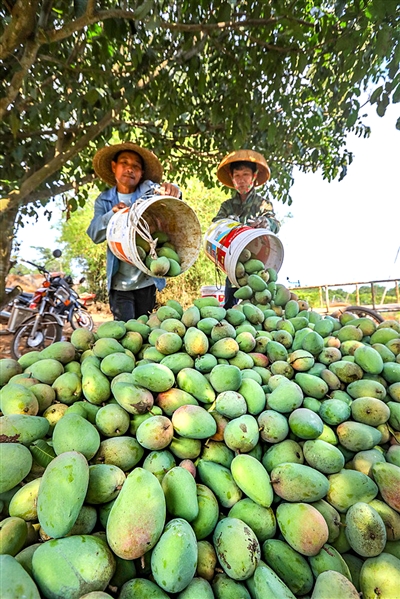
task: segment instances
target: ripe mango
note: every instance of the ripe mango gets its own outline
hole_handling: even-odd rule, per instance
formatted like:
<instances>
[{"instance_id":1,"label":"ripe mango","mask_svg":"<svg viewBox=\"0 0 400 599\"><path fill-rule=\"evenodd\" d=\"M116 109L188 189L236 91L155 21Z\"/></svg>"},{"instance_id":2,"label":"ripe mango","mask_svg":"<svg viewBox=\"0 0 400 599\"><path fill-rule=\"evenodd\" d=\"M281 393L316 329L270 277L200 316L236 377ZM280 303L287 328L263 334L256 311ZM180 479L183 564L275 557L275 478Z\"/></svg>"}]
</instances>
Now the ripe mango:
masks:
<instances>
[{"instance_id":1,"label":"ripe mango","mask_svg":"<svg viewBox=\"0 0 400 599\"><path fill-rule=\"evenodd\" d=\"M174 429L181 437L185 437L193 439L206 439L214 435L218 429L215 421L211 414L207 410L200 406L192 405L183 405L175 410L172 416L172 424Z\"/></svg>"},{"instance_id":2,"label":"ripe mango","mask_svg":"<svg viewBox=\"0 0 400 599\"><path fill-rule=\"evenodd\" d=\"M329 534L327 523L321 513L315 508L309 504L300 502L290 503L285 502L278 505L276 512L276 516L279 527L282 534L288 544L302 555L307 556L311 556L316 555L327 541Z\"/></svg>"}]
</instances>

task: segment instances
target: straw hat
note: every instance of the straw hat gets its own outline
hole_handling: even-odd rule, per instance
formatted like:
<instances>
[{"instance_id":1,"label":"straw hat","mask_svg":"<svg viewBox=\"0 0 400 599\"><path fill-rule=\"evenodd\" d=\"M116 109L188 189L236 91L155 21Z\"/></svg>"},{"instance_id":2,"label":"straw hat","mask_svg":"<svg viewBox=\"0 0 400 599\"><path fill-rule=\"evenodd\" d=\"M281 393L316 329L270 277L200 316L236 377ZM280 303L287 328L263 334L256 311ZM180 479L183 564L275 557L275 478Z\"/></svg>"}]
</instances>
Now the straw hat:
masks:
<instances>
[{"instance_id":1,"label":"straw hat","mask_svg":"<svg viewBox=\"0 0 400 599\"><path fill-rule=\"evenodd\" d=\"M131 151L136 153L141 156L144 166L144 171L143 176L144 180L148 179L156 183L160 183L162 178L163 170L161 164L156 156L152 152L137 145L131 142L124 142L126 143L116 144L111 146L107 146L97 151L93 159L93 165L96 175L105 182L111 186L115 186L116 182L114 174L111 167L111 163L117 153L124 151Z\"/></svg>"},{"instance_id":2,"label":"straw hat","mask_svg":"<svg viewBox=\"0 0 400 599\"><path fill-rule=\"evenodd\" d=\"M220 182L231 188L235 187L233 186L230 169L230 164L239 161L244 161L256 163L258 171L258 174L255 186L259 186L265 183L270 177L270 170L264 157L259 153L255 151L242 149L242 150L235 151L230 153L222 160L217 169L217 176Z\"/></svg>"}]
</instances>

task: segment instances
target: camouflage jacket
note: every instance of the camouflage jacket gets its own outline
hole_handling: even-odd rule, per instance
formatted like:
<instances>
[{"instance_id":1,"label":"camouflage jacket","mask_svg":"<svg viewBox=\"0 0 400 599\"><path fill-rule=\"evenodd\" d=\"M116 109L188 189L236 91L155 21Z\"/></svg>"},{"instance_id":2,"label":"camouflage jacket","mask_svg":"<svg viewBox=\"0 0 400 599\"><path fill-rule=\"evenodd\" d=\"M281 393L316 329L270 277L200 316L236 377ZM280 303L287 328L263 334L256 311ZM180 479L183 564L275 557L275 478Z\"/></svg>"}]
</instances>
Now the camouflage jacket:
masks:
<instances>
[{"instance_id":1,"label":"camouflage jacket","mask_svg":"<svg viewBox=\"0 0 400 599\"><path fill-rule=\"evenodd\" d=\"M238 194L234 195L231 199L224 201L221 205L217 215L213 218L213 222L225 218L229 218L251 226L260 226L268 228L274 233L277 234L280 228L280 223L276 218L271 202L263 197L253 188L243 203Z\"/></svg>"}]
</instances>

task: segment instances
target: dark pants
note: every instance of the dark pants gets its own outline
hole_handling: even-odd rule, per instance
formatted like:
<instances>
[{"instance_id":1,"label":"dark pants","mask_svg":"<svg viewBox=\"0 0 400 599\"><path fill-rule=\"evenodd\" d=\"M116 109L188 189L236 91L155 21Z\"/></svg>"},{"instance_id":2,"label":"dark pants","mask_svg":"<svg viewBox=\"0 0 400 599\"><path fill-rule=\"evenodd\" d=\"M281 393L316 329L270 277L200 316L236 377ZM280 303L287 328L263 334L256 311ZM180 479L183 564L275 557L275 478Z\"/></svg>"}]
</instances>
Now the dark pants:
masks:
<instances>
[{"instance_id":1,"label":"dark pants","mask_svg":"<svg viewBox=\"0 0 400 599\"><path fill-rule=\"evenodd\" d=\"M227 309L231 308L238 302L237 298L234 297L234 294L237 290L237 288L232 287L230 281L227 277L225 283L225 297L224 308Z\"/></svg>"},{"instance_id":2,"label":"dark pants","mask_svg":"<svg viewBox=\"0 0 400 599\"><path fill-rule=\"evenodd\" d=\"M114 290L110 290L109 295L109 300L110 308L115 320L120 320L125 322L131 319L136 318L142 315L147 315L154 310L156 299L156 288L154 284L146 287L135 290L128 291Z\"/></svg>"}]
</instances>

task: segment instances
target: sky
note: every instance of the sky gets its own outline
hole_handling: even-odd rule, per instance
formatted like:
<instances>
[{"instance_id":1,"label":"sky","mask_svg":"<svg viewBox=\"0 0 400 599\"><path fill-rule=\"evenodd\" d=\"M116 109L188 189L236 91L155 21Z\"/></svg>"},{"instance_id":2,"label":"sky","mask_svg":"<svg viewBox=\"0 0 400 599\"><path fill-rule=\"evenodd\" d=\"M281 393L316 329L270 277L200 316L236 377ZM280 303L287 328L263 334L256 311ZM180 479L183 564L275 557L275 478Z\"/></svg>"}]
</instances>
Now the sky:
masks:
<instances>
[{"instance_id":1,"label":"sky","mask_svg":"<svg viewBox=\"0 0 400 599\"><path fill-rule=\"evenodd\" d=\"M375 111L375 106L369 106L367 122L373 131L367 140L349 134L347 147L354 155L353 162L348 169L348 173L342 181L324 182L320 173L294 173L295 182L291 192L293 204L289 207L278 202L274 203L275 212L283 223L279 235L284 247L284 259L277 281L291 287L298 283L302 286L359 282L400 278L400 131L396 130L395 124L400 112L398 104L389 106L384 117L380 118ZM56 210L50 223L41 215L37 223L27 224L16 236L21 243L20 256L34 261L37 256L29 246L46 246L54 250L56 233L50 226L62 217ZM292 213L292 218L287 217L288 213Z\"/></svg>"}]
</instances>

